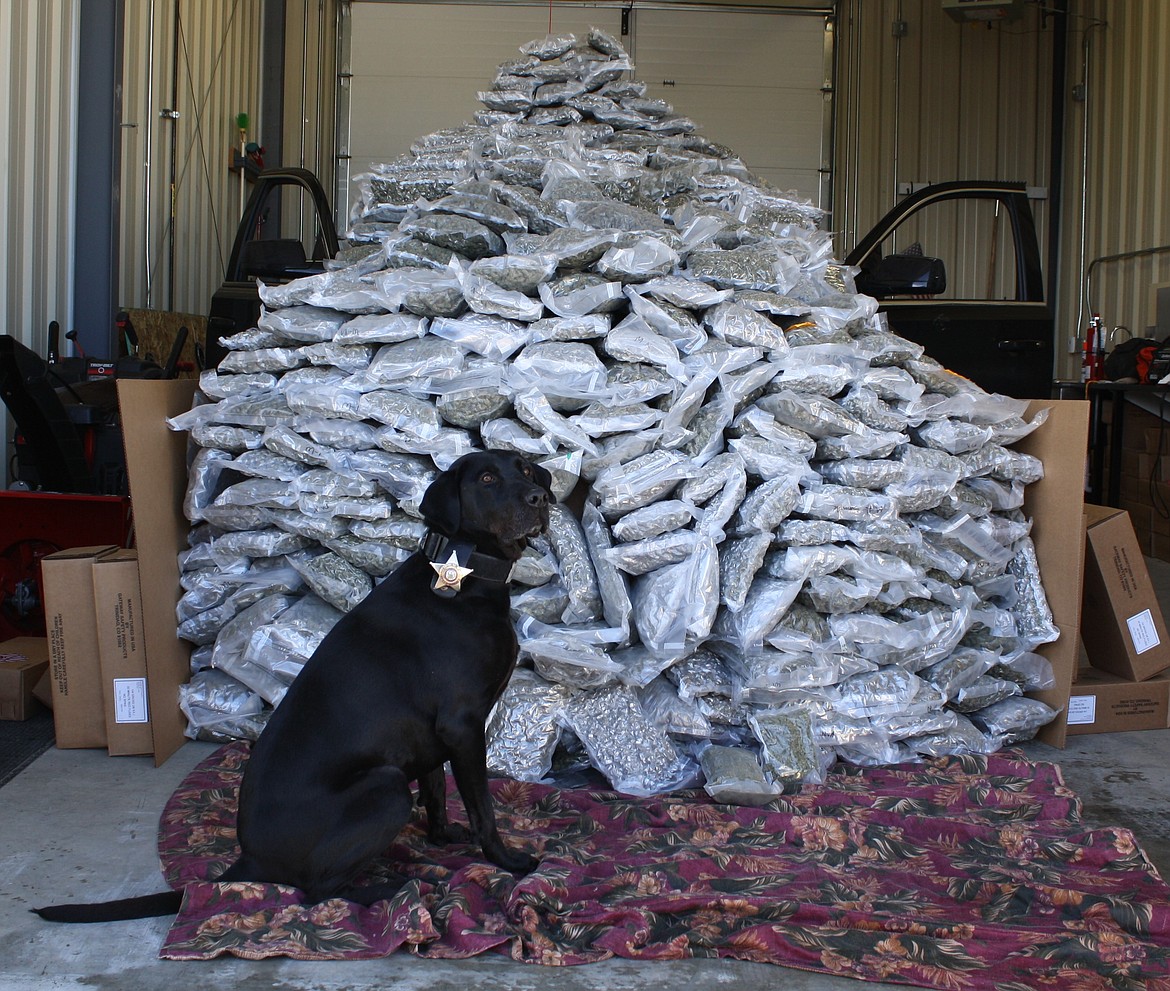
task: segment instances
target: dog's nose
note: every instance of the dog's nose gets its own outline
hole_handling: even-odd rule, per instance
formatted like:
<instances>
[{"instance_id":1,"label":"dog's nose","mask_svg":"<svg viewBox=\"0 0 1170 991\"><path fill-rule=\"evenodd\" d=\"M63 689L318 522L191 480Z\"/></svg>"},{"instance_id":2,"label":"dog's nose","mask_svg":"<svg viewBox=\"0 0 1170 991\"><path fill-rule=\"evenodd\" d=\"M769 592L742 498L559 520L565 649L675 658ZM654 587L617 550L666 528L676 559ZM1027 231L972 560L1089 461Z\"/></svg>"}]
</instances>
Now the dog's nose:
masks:
<instances>
[{"instance_id":1,"label":"dog's nose","mask_svg":"<svg viewBox=\"0 0 1170 991\"><path fill-rule=\"evenodd\" d=\"M535 508L544 506L548 504L548 494L542 489L538 488L534 488L528 491L526 498L527 504Z\"/></svg>"}]
</instances>

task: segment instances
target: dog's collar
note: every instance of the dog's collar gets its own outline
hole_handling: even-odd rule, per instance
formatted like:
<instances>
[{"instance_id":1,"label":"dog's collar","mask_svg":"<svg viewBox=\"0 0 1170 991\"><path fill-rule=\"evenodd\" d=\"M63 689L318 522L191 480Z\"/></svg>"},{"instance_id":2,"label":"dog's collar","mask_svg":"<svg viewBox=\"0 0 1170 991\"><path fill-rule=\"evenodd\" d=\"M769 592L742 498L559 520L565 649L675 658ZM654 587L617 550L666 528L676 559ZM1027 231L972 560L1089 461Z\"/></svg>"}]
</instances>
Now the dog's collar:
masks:
<instances>
[{"instance_id":1,"label":"dog's collar","mask_svg":"<svg viewBox=\"0 0 1170 991\"><path fill-rule=\"evenodd\" d=\"M429 529L421 542L420 548L436 573L431 582L431 590L441 597L453 597L461 590L462 582L472 576L484 581L505 584L509 581L514 562L476 551L473 543L449 538Z\"/></svg>"}]
</instances>

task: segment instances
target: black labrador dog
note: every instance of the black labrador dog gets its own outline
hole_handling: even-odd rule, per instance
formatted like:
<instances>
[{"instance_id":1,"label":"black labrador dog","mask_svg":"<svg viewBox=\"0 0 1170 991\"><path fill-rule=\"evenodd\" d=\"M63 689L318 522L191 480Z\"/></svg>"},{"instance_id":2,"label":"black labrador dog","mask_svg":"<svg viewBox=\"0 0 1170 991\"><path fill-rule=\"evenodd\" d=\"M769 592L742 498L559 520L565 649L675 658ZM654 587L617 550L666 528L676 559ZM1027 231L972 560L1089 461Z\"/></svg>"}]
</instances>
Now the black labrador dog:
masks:
<instances>
[{"instance_id":1,"label":"black labrador dog","mask_svg":"<svg viewBox=\"0 0 1170 991\"><path fill-rule=\"evenodd\" d=\"M477 451L460 458L428 487L419 507L429 529L423 546L335 625L303 668L254 746L240 785L237 831L242 855L217 880L261 881L297 886L311 903L337 896L368 904L393 894L393 889L354 887L362 868L385 851L412 814L411 781L415 781L426 813L428 839L437 844L475 840L488 860L514 873L531 871L537 860L504 844L497 830L486 770L485 723L490 710L506 686L517 658L517 642L509 614L508 577L528 538L548 527L550 473L515 454ZM52 906L33 911L50 921L96 922L172 914L179 909L181 893L171 892L102 903ZM469 816L470 832L447 821L444 762L449 761Z\"/></svg>"}]
</instances>

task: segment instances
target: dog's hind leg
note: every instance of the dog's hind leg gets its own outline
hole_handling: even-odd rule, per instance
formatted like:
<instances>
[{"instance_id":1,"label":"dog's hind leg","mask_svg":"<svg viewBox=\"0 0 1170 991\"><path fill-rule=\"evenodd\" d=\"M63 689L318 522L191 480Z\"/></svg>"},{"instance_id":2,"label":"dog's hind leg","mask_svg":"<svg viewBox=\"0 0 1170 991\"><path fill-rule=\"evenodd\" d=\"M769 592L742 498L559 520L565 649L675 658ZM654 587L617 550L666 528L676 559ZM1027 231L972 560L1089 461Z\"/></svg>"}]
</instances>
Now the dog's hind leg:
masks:
<instances>
[{"instance_id":1,"label":"dog's hind leg","mask_svg":"<svg viewBox=\"0 0 1170 991\"><path fill-rule=\"evenodd\" d=\"M396 767L384 765L369 770L357 781L339 792L329 804L336 804L336 815L304 858L299 872L302 887L309 901L315 902L336 896L348 897L370 892L376 889L353 889L352 881L370 861L384 853L411 816L413 804L409 783L402 771ZM352 899L369 903L363 896Z\"/></svg>"},{"instance_id":2,"label":"dog's hind leg","mask_svg":"<svg viewBox=\"0 0 1170 991\"><path fill-rule=\"evenodd\" d=\"M441 765L430 773L418 779L419 795L427 815L427 838L435 845L457 844L470 843L472 838L470 831L462 825L448 822L446 806L446 775L444 766Z\"/></svg>"}]
</instances>

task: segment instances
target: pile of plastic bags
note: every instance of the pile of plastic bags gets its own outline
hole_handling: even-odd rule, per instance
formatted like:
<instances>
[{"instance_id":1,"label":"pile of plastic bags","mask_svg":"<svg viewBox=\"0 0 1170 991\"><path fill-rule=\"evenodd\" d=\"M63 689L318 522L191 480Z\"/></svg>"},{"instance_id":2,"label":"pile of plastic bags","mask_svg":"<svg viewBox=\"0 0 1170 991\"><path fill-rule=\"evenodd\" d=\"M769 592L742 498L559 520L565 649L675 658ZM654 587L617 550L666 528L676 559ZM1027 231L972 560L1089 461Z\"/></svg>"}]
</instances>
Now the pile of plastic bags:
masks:
<instances>
[{"instance_id":1,"label":"pile of plastic bags","mask_svg":"<svg viewBox=\"0 0 1170 991\"><path fill-rule=\"evenodd\" d=\"M1022 419L1027 403L985 393L888 330L874 300L855 293L850 272L834 261L820 211L757 180L731 151L695 135L695 125L627 77L632 65L617 40L595 29L584 39L551 37L523 46L520 59L501 65L475 122L420 138L410 155L363 175L347 248L322 274L262 289L259 325L223 342L231 353L200 379L200 402L171 425L190 432L194 450L185 509L194 527L181 563L180 635L198 645L182 701L194 734L215 740L254 735L328 629L416 547L424 529L416 508L434 473L477 447L522 451L551 470L558 499L547 536L534 540L512 575L521 664L488 724L492 768L518 778L567 780L592 767L619 789L642 796L700 783L721 800L762 803L799 781L816 780L834 759L883 764L929 754L990 750L1032 735L1056 713L1024 692L1051 685L1051 667L1033 649L1056 638L1021 505L1025 485L1042 477L1041 463L1009 446L1040 424Z\"/></svg>"}]
</instances>

